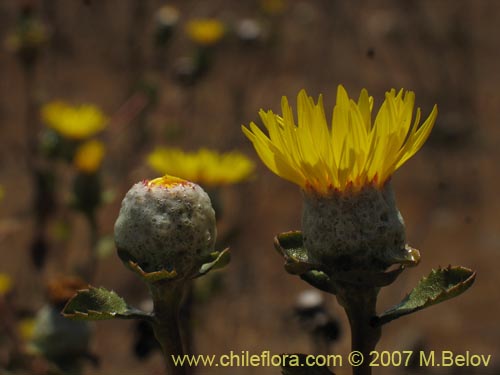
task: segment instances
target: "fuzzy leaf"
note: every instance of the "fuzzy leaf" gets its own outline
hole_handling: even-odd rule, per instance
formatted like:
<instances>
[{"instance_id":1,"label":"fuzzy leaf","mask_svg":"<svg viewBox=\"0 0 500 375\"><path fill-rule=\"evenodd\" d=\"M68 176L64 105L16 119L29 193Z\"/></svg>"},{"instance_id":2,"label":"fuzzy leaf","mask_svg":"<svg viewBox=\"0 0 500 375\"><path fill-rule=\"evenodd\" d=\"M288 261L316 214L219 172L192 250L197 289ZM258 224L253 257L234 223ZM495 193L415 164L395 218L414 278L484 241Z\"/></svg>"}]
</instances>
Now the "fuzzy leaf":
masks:
<instances>
[{"instance_id":1,"label":"fuzzy leaf","mask_svg":"<svg viewBox=\"0 0 500 375\"><path fill-rule=\"evenodd\" d=\"M386 260L388 264L399 264L406 267L413 267L417 266L420 262L421 257L420 256L420 252L416 249L408 245L405 245L405 249L396 255L393 254L388 258Z\"/></svg>"},{"instance_id":2,"label":"fuzzy leaf","mask_svg":"<svg viewBox=\"0 0 500 375\"><path fill-rule=\"evenodd\" d=\"M96 320L117 319L144 319L149 320L153 317L151 315L134 308L129 307L126 303L124 299L117 295L114 291L110 291L104 288L99 288L89 287L91 288L78 291L76 295L69 300L62 312L65 317L75 320Z\"/></svg>"},{"instance_id":3,"label":"fuzzy leaf","mask_svg":"<svg viewBox=\"0 0 500 375\"><path fill-rule=\"evenodd\" d=\"M429 276L423 278L415 288L397 305L388 310L375 319L374 323L378 325L382 325L400 317L423 309L428 307L445 301L459 295L469 288L474 282L476 274L472 270L462 267L449 267L442 269L432 270Z\"/></svg>"},{"instance_id":4,"label":"fuzzy leaf","mask_svg":"<svg viewBox=\"0 0 500 375\"><path fill-rule=\"evenodd\" d=\"M222 268L227 265L230 261L230 254L229 247L219 252L220 251L212 252L210 261L202 265L197 276L196 277L202 276L212 270Z\"/></svg>"},{"instance_id":5,"label":"fuzzy leaf","mask_svg":"<svg viewBox=\"0 0 500 375\"><path fill-rule=\"evenodd\" d=\"M321 271L311 270L300 275L301 278L312 286L327 293L336 294L335 285L334 283L328 275Z\"/></svg>"},{"instance_id":6,"label":"fuzzy leaf","mask_svg":"<svg viewBox=\"0 0 500 375\"><path fill-rule=\"evenodd\" d=\"M304 247L302 233L299 231L292 231L280 234L275 237L274 243L276 250L285 258L285 270L291 274L300 275L311 270L318 269L312 262L306 248Z\"/></svg>"},{"instance_id":7,"label":"fuzzy leaf","mask_svg":"<svg viewBox=\"0 0 500 375\"><path fill-rule=\"evenodd\" d=\"M139 264L130 260L126 265L133 271L137 273L144 281L148 283L152 283L160 281L169 280L175 279L178 276L175 270L170 271L163 269L159 271L149 272L144 271L139 265Z\"/></svg>"},{"instance_id":8,"label":"fuzzy leaf","mask_svg":"<svg viewBox=\"0 0 500 375\"><path fill-rule=\"evenodd\" d=\"M281 367L282 367L282 375L336 375L329 370L327 366L308 366L306 362L306 354L289 354L287 355L283 355L284 363Z\"/></svg>"}]
</instances>

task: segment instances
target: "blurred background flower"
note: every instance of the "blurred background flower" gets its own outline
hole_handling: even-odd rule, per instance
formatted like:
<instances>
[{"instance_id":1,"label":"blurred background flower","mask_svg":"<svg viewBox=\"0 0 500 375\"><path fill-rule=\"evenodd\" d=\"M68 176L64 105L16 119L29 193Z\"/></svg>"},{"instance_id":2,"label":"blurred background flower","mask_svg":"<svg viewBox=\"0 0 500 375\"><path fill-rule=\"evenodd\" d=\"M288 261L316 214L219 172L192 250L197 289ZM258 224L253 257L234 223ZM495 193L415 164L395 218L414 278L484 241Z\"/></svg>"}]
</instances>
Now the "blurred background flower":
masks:
<instances>
[{"instance_id":1,"label":"blurred background flower","mask_svg":"<svg viewBox=\"0 0 500 375\"><path fill-rule=\"evenodd\" d=\"M91 140L85 142L77 148L74 157L73 163L76 169L81 172L86 173L95 173L100 167L105 154L105 147L103 142L96 140Z\"/></svg>"},{"instance_id":2,"label":"blurred background flower","mask_svg":"<svg viewBox=\"0 0 500 375\"><path fill-rule=\"evenodd\" d=\"M187 36L195 43L202 46L210 46L214 45L221 40L225 33L225 27L223 23L218 19L204 18L198 19L192 19L187 22L185 29Z\"/></svg>"},{"instance_id":3,"label":"blurred background flower","mask_svg":"<svg viewBox=\"0 0 500 375\"><path fill-rule=\"evenodd\" d=\"M106 127L108 120L98 107L90 104L84 104L76 106L71 105L62 101L53 101L43 106L41 110L42 119L48 128L55 130L59 134L64 137L71 140L81 140L95 135L101 131Z\"/></svg>"},{"instance_id":4,"label":"blurred background flower","mask_svg":"<svg viewBox=\"0 0 500 375\"><path fill-rule=\"evenodd\" d=\"M255 168L254 164L248 157L241 153L236 151L222 153L212 150L203 148L195 152L185 152L179 149L171 148L157 148L147 156L147 163L156 171L162 174L168 174L178 176L190 181L196 182L206 187L211 187L232 184L240 182L250 178Z\"/></svg>"}]
</instances>

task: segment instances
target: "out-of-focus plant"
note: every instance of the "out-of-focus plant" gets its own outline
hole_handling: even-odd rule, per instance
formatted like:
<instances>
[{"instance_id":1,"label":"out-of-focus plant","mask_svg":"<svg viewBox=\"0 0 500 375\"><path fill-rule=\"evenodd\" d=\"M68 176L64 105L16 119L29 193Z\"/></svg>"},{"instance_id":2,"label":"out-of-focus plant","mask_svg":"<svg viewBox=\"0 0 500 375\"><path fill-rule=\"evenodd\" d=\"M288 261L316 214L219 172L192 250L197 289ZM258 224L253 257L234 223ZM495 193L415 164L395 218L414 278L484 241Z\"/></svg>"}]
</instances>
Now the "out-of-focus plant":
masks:
<instances>
[{"instance_id":1,"label":"out-of-focus plant","mask_svg":"<svg viewBox=\"0 0 500 375\"><path fill-rule=\"evenodd\" d=\"M220 20L211 18L204 19L200 18L201 19L193 19L188 21L186 25L186 33L190 40L196 44L203 47L208 47L216 45L222 38L225 33L225 26Z\"/></svg>"},{"instance_id":2,"label":"out-of-focus plant","mask_svg":"<svg viewBox=\"0 0 500 375\"><path fill-rule=\"evenodd\" d=\"M94 138L106 128L109 122L108 118L97 106L90 104L85 104L74 106L62 101L58 100L45 104L41 110L41 116L46 128L41 138L41 149L49 160L61 160L68 164L73 170L73 192L72 207L84 215L88 223L90 231L90 253L87 258L88 262L82 271L86 278L92 279L96 270L98 246L98 229L96 217L97 211L103 202L103 191L99 172L105 155L105 147L104 143Z\"/></svg>"},{"instance_id":3,"label":"out-of-focus plant","mask_svg":"<svg viewBox=\"0 0 500 375\"><path fill-rule=\"evenodd\" d=\"M397 207L390 179L393 173L421 148L429 135L437 117L437 106L419 127L421 112L418 108L413 122L415 93L391 90L387 93L374 121L372 121L373 98L363 88L357 102L349 98L344 88L339 86L331 126L327 122L321 96L317 103L303 91L298 94L297 103L298 123L285 96L282 100L282 116L269 111L260 110L260 116L268 132L268 136L254 123L242 128L266 166L277 175L296 184L301 188L304 200L302 231L290 232L276 236L275 247L285 259L285 269L319 289L336 295L338 301L345 309L351 326L352 350L359 352L362 364L353 368L353 374L371 374L370 355L380 338L382 325L403 316L457 296L471 286L476 274L467 268L455 267L433 270L428 277L424 278L402 302L380 315L376 313L377 296L381 287L391 284L404 269L419 264L420 252L407 245L403 220ZM392 270L386 271L390 266L397 266Z\"/></svg>"},{"instance_id":4,"label":"out-of-focus plant","mask_svg":"<svg viewBox=\"0 0 500 375\"><path fill-rule=\"evenodd\" d=\"M47 26L38 16L35 9L32 5L26 4L25 6L21 6L16 26L7 37L5 41L5 44L8 49L17 55L24 67L31 69L35 63L41 50L45 47L49 39L50 34Z\"/></svg>"},{"instance_id":5,"label":"out-of-focus plant","mask_svg":"<svg viewBox=\"0 0 500 375\"><path fill-rule=\"evenodd\" d=\"M262 40L265 35L265 32L262 25L258 20L250 18L246 18L239 21L236 26L235 32L239 39L243 42L248 44L252 44Z\"/></svg>"},{"instance_id":6,"label":"out-of-focus plant","mask_svg":"<svg viewBox=\"0 0 500 375\"><path fill-rule=\"evenodd\" d=\"M28 353L43 357L58 368L64 374L79 374L82 370L83 359L92 359L95 363L95 357L89 352L89 342L91 334L89 323L84 321L72 321L64 318L60 312L71 297L79 290L84 288L88 285L78 277L60 277L49 282L47 288L47 303L39 310L31 327L27 324L25 333L29 335Z\"/></svg>"},{"instance_id":7,"label":"out-of-focus plant","mask_svg":"<svg viewBox=\"0 0 500 375\"><path fill-rule=\"evenodd\" d=\"M185 26L185 32L187 36L196 47L193 57L183 58L178 60L176 66L176 76L182 83L189 84L195 83L211 68L213 56L215 46L222 40L226 32L226 26L220 20L213 18L199 18L189 20Z\"/></svg>"},{"instance_id":8,"label":"out-of-focus plant","mask_svg":"<svg viewBox=\"0 0 500 375\"><path fill-rule=\"evenodd\" d=\"M99 169L102 163L105 153L105 147L102 141L95 140L91 140L84 143L77 148L74 155L73 164L77 171L86 174L91 174L96 173Z\"/></svg>"},{"instance_id":9,"label":"out-of-focus plant","mask_svg":"<svg viewBox=\"0 0 500 375\"><path fill-rule=\"evenodd\" d=\"M17 56L23 74L24 108L25 151L26 164L32 180L33 192L33 198L32 202L35 219L35 232L30 247L35 266L39 268L43 265L48 246L45 232L48 217L53 208L54 198L51 194L52 177L50 171L48 171L39 164L37 139L38 131L38 123L37 119L38 105L35 95L35 67L40 54L47 44L50 35L48 28L38 15L34 3L28 2L19 2L17 21L14 28L8 35L5 41L6 47Z\"/></svg>"},{"instance_id":10,"label":"out-of-focus plant","mask_svg":"<svg viewBox=\"0 0 500 375\"><path fill-rule=\"evenodd\" d=\"M169 5L164 5L157 10L155 17L155 42L156 46L160 47L164 47L170 40L174 30L177 25L180 16L179 11L176 7Z\"/></svg>"},{"instance_id":11,"label":"out-of-focus plant","mask_svg":"<svg viewBox=\"0 0 500 375\"><path fill-rule=\"evenodd\" d=\"M168 46L177 26L180 16L179 10L175 7L171 5L163 5L156 11L154 23L155 23L154 34L155 60L156 68L160 70L165 69L166 62L165 57L166 51Z\"/></svg>"},{"instance_id":12,"label":"out-of-focus plant","mask_svg":"<svg viewBox=\"0 0 500 375\"><path fill-rule=\"evenodd\" d=\"M239 152L235 151L224 153L220 153L214 150L203 148L195 152L185 152L181 149L173 148L159 147L149 154L147 158L147 162L155 171L165 174L171 174L197 183L207 188L218 187L237 183L248 179L253 173L255 166L253 162L246 156Z\"/></svg>"},{"instance_id":13,"label":"out-of-focus plant","mask_svg":"<svg viewBox=\"0 0 500 375\"><path fill-rule=\"evenodd\" d=\"M76 106L71 105L63 101L58 100L45 104L41 110L42 119L48 128L53 130L60 136L69 141L81 141L89 138L101 132L107 125L108 119L99 108L91 104L84 104Z\"/></svg>"},{"instance_id":14,"label":"out-of-focus plant","mask_svg":"<svg viewBox=\"0 0 500 375\"><path fill-rule=\"evenodd\" d=\"M146 180L135 184L128 192L123 200L119 216L115 224L115 239L118 255L126 267L135 272L148 285L153 301L153 313L147 313L131 307L114 292L101 288L91 288L78 292L62 310L66 317L77 320L132 319L143 319L152 325L155 335L163 350L169 374L186 374L186 368L174 364L172 355L179 355L184 353L181 337L179 319L179 309L186 287L192 279L202 276L211 270L225 265L229 260L228 249L221 251L214 251L216 236L215 214L208 196L201 187L193 183L179 178L167 175L150 181Z\"/></svg>"},{"instance_id":15,"label":"out-of-focus plant","mask_svg":"<svg viewBox=\"0 0 500 375\"><path fill-rule=\"evenodd\" d=\"M327 310L324 298L320 291L313 289L309 289L300 293L297 298L294 308L294 312L301 326L310 336L312 346L314 354L324 354L331 353L331 344L340 338L340 325L337 319L330 314Z\"/></svg>"}]
</instances>

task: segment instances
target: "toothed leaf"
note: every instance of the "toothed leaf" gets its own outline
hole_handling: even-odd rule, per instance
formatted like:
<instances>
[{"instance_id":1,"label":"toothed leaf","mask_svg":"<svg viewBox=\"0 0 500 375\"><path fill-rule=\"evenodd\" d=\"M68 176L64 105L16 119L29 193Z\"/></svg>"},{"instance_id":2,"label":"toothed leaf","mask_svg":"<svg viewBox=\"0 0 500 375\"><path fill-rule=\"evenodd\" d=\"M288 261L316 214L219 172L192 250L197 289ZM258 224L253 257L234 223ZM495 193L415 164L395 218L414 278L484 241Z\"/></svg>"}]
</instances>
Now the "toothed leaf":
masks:
<instances>
[{"instance_id":1,"label":"toothed leaf","mask_svg":"<svg viewBox=\"0 0 500 375\"><path fill-rule=\"evenodd\" d=\"M159 270L160 271L148 272L144 271L138 263L129 260L127 265L130 269L138 274L144 281L148 283L152 283L165 280L170 280L174 279L178 276L176 270L169 271L165 269Z\"/></svg>"},{"instance_id":2,"label":"toothed leaf","mask_svg":"<svg viewBox=\"0 0 500 375\"><path fill-rule=\"evenodd\" d=\"M124 319L151 319L151 315L136 309L128 306L123 298L117 295L114 291L110 291L104 288L99 288L89 287L91 288L78 291L76 295L69 300L62 312L65 317L75 320L89 320Z\"/></svg>"},{"instance_id":3,"label":"toothed leaf","mask_svg":"<svg viewBox=\"0 0 500 375\"><path fill-rule=\"evenodd\" d=\"M402 302L388 310L375 319L375 324L382 325L400 317L423 309L428 307L445 301L459 295L469 288L474 282L476 274L472 270L462 267L449 267L442 269L432 270L429 276L423 278L415 288L404 298Z\"/></svg>"},{"instance_id":4,"label":"toothed leaf","mask_svg":"<svg viewBox=\"0 0 500 375\"><path fill-rule=\"evenodd\" d=\"M304 273L317 268L313 263L306 248L304 247L302 233L299 231L292 231L283 233L275 237L274 243L276 250L285 258L285 270L291 274L300 275Z\"/></svg>"}]
</instances>

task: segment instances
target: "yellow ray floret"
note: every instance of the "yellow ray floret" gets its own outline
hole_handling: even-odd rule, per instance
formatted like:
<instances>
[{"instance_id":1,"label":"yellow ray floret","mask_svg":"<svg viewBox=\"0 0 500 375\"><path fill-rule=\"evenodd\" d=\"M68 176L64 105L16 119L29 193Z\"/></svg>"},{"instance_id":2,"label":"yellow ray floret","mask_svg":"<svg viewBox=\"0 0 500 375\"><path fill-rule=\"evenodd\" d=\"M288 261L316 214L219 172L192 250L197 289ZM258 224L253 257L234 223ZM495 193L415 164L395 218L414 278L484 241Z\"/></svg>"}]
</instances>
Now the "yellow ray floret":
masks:
<instances>
[{"instance_id":1,"label":"yellow ray floret","mask_svg":"<svg viewBox=\"0 0 500 375\"><path fill-rule=\"evenodd\" d=\"M373 121L372 116L373 98L369 96L366 88L362 90L357 102L350 99L344 87L339 85L331 125L327 123L321 95L317 103L303 90L299 92L297 100L297 110L298 118L296 123L290 106L286 97L281 98L282 115L277 115L270 111L260 110L259 114L264 124L268 134L264 133L253 121L248 128L242 125L242 130L253 144L259 156L268 168L277 175L294 183L306 190L310 189L320 194L327 194L333 190L343 191L348 188L359 190L365 185L372 184L381 188L394 172L420 149L428 137L436 120L438 106L435 106L427 119L419 126L421 113L419 107L413 120L415 96L413 92L401 90L397 92L393 89L385 94L385 99Z\"/></svg>"},{"instance_id":2,"label":"yellow ray floret","mask_svg":"<svg viewBox=\"0 0 500 375\"><path fill-rule=\"evenodd\" d=\"M106 127L108 119L96 106L88 104L77 106L72 106L61 101L53 101L43 106L41 113L42 119L46 125L54 130L62 136L69 139L80 140L88 138L98 133Z\"/></svg>"},{"instance_id":3,"label":"yellow ray floret","mask_svg":"<svg viewBox=\"0 0 500 375\"><path fill-rule=\"evenodd\" d=\"M247 179L252 173L254 169L254 164L249 158L242 154L234 151L222 154L212 150L206 149L201 149L196 152L191 153L187 153L179 149L171 148L158 148L148 155L147 161L149 165L159 173L174 175L206 186L216 186L236 183Z\"/></svg>"}]
</instances>

